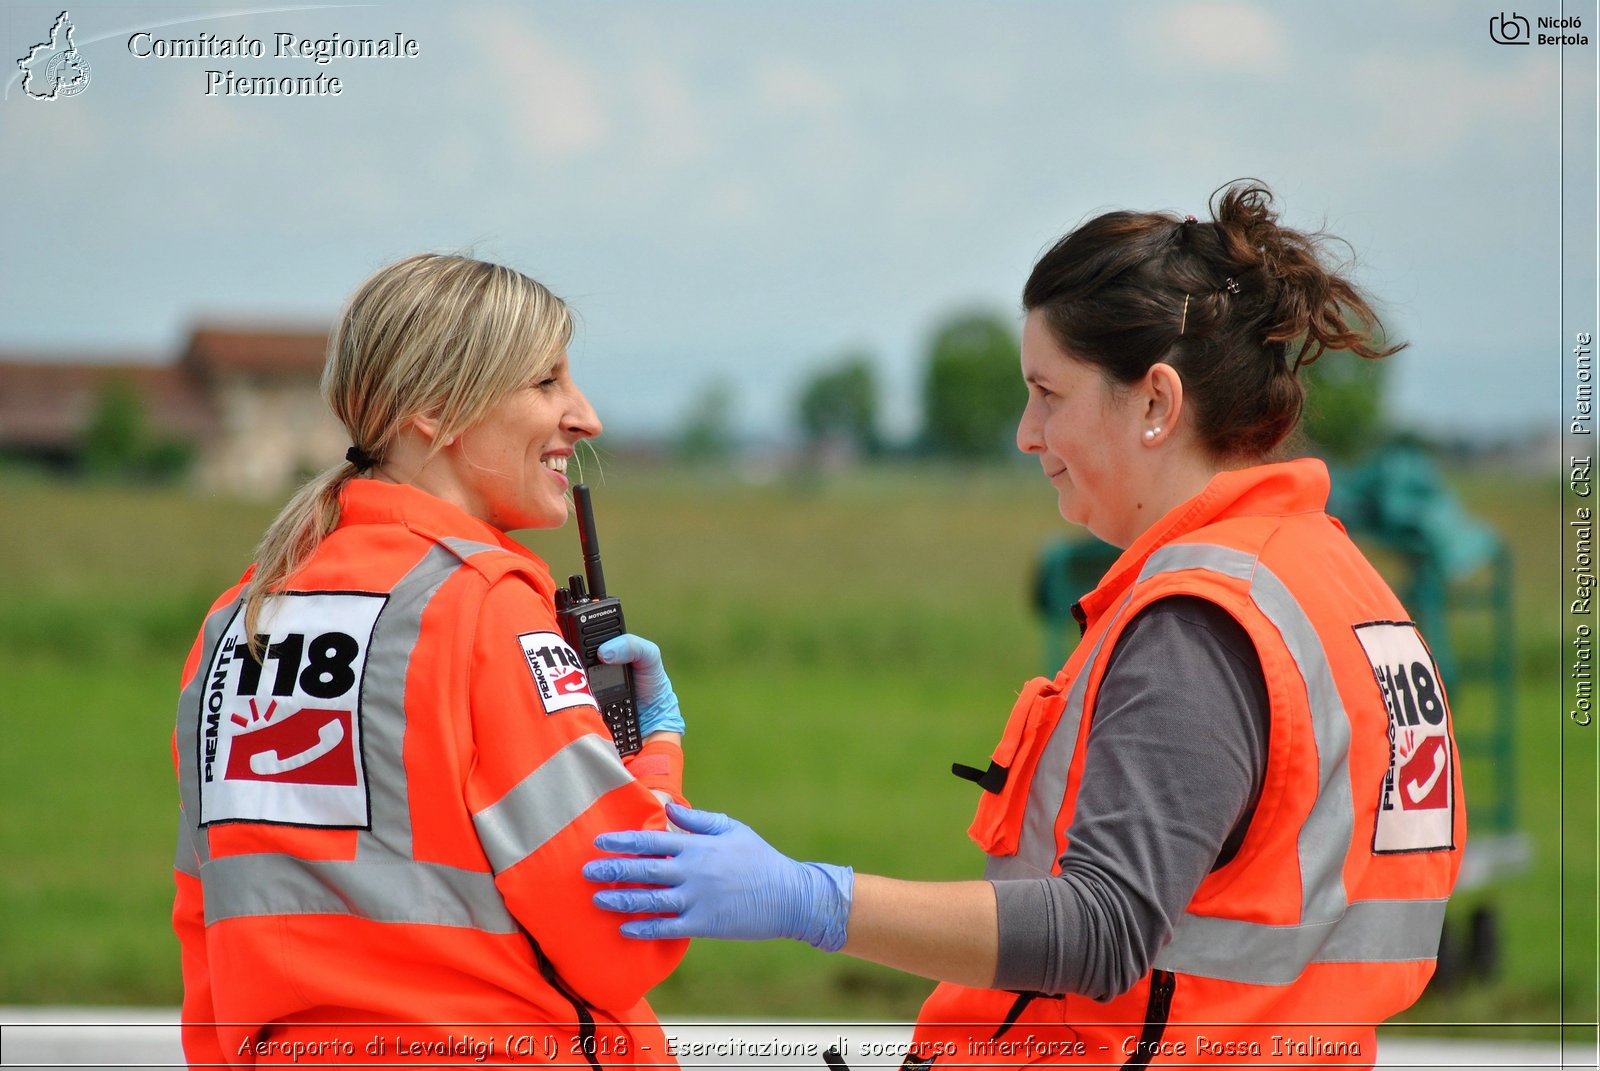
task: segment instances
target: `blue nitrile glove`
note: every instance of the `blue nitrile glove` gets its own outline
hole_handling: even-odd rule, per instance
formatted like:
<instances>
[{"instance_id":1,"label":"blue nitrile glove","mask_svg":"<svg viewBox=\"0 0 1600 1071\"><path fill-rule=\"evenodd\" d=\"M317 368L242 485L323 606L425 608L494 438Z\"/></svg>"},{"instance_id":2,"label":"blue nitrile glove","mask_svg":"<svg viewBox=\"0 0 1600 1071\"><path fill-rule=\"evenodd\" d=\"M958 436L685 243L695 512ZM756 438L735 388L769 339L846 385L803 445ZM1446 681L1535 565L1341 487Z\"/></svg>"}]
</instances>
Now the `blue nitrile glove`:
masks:
<instances>
[{"instance_id":1,"label":"blue nitrile glove","mask_svg":"<svg viewBox=\"0 0 1600 1071\"><path fill-rule=\"evenodd\" d=\"M596 653L606 664L630 664L632 668L641 737L663 731L685 733L686 727L671 682L664 670L660 649L655 643L631 633L624 633L601 644Z\"/></svg>"},{"instance_id":2,"label":"blue nitrile glove","mask_svg":"<svg viewBox=\"0 0 1600 1071\"><path fill-rule=\"evenodd\" d=\"M658 886L601 890L592 897L596 905L610 911L667 916L626 921L620 928L625 936L645 938L712 937L745 940L792 938L831 952L844 946L853 892L853 869L828 864L795 862L771 847L751 828L725 815L668 804L667 817L685 832L635 830L602 834L595 840L596 848L637 858L605 858L586 863L583 873L590 881Z\"/></svg>"}]
</instances>

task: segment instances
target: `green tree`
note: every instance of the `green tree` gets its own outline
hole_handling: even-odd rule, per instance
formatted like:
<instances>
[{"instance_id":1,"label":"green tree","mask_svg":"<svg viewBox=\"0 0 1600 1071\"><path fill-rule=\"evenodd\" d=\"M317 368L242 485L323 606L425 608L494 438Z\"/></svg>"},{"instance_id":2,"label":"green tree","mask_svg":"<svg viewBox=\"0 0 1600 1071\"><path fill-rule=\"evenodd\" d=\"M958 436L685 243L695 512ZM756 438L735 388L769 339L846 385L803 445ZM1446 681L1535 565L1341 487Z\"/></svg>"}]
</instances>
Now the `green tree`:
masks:
<instances>
[{"instance_id":1,"label":"green tree","mask_svg":"<svg viewBox=\"0 0 1600 1071\"><path fill-rule=\"evenodd\" d=\"M814 446L828 440L848 441L862 456L879 452L881 441L877 425L878 389L872 361L866 354L850 354L840 359L835 365L816 374L804 387L798 401L800 423L808 443Z\"/></svg>"},{"instance_id":2,"label":"green tree","mask_svg":"<svg viewBox=\"0 0 1600 1071\"><path fill-rule=\"evenodd\" d=\"M84 464L89 473L98 477L112 479L126 478L138 471L149 444L142 397L132 383L120 377L112 377L103 384L96 403L96 407L84 437Z\"/></svg>"},{"instance_id":3,"label":"green tree","mask_svg":"<svg viewBox=\"0 0 1600 1071\"><path fill-rule=\"evenodd\" d=\"M155 436L150 430L146 416L144 397L131 381L122 377L112 377L105 381L98 396L95 409L82 441L84 470L95 478L117 481L175 482L186 474L194 461L194 445L176 438Z\"/></svg>"},{"instance_id":4,"label":"green tree","mask_svg":"<svg viewBox=\"0 0 1600 1071\"><path fill-rule=\"evenodd\" d=\"M1385 439L1388 430L1384 404L1390 359L1365 359L1347 352L1326 352L1314 362L1301 368L1300 377L1306 390L1306 401L1301 428L1307 438L1333 461L1352 462Z\"/></svg>"},{"instance_id":5,"label":"green tree","mask_svg":"<svg viewBox=\"0 0 1600 1071\"><path fill-rule=\"evenodd\" d=\"M1026 399L1018 368L1018 343L1009 320L993 313L974 312L956 316L938 327L931 342L923 388L924 414L924 445L933 453L973 458L992 458L1006 454L1011 446L1017 421Z\"/></svg>"},{"instance_id":6,"label":"green tree","mask_svg":"<svg viewBox=\"0 0 1600 1071\"><path fill-rule=\"evenodd\" d=\"M678 439L678 455L691 463L705 463L726 460L734 451L733 415L734 411L734 392L726 381L718 379L709 382L691 404Z\"/></svg>"}]
</instances>

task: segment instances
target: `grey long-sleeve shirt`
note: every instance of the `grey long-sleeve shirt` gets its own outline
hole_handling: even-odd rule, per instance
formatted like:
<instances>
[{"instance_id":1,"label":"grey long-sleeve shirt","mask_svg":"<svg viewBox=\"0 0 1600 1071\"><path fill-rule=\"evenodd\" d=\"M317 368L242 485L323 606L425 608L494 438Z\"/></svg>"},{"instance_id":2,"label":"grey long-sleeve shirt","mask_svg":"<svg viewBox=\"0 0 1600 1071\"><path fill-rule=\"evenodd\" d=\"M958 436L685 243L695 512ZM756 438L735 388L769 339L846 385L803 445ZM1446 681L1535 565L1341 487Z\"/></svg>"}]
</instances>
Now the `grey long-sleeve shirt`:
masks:
<instances>
[{"instance_id":1,"label":"grey long-sleeve shirt","mask_svg":"<svg viewBox=\"0 0 1600 1071\"><path fill-rule=\"evenodd\" d=\"M1103 1000L1125 992L1145 973L1204 877L1237 852L1264 779L1270 721L1264 676L1255 649L1243 627L1214 603L1186 596L1162 599L1145 608L1123 631L1114 648L1092 713L1083 777L1059 877L996 881L1000 946L995 988L1051 994L1076 993Z\"/></svg>"}]
</instances>

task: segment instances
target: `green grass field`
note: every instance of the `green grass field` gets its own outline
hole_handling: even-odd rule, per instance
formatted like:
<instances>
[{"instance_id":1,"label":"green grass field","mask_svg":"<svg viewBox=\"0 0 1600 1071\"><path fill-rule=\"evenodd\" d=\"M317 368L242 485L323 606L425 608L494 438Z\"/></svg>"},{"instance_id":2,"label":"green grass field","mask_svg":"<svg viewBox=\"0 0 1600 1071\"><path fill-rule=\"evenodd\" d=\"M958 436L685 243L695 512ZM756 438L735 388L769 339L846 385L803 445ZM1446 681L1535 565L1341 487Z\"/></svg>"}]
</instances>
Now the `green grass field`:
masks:
<instances>
[{"instance_id":1,"label":"green grass field","mask_svg":"<svg viewBox=\"0 0 1600 1071\"><path fill-rule=\"evenodd\" d=\"M983 764L1021 681L1041 669L1040 631L1026 603L1033 559L1044 542L1064 532L1050 492L1031 470L877 468L826 481L759 483L614 463L596 491L611 586L625 596L631 626L661 643L690 724L688 794L700 805L741 816L784 851L902 877L975 877L982 860L964 835L977 790L948 774L951 760ZM173 1004L180 997L175 946L167 926L176 806L168 745L179 671L201 616L215 593L236 578L274 507L163 491L54 486L13 479L0 483L0 725L0 913L0 1003ZM1493 903L1503 924L1504 966L1501 979L1428 996L1409 1016L1416 1022L1545 1022L1594 1019L1595 881L1594 736L1576 735L1560 707L1561 640L1559 483L1479 474L1460 483L1469 507L1505 531L1517 555L1519 666L1518 782L1524 829L1536 843L1532 868L1460 903ZM700 942L653 1000L673 1015L911 1018L930 983L795 945ZM529 539L559 577L579 566L572 529ZM1470 689L1453 698L1464 728L1487 716Z\"/></svg>"}]
</instances>

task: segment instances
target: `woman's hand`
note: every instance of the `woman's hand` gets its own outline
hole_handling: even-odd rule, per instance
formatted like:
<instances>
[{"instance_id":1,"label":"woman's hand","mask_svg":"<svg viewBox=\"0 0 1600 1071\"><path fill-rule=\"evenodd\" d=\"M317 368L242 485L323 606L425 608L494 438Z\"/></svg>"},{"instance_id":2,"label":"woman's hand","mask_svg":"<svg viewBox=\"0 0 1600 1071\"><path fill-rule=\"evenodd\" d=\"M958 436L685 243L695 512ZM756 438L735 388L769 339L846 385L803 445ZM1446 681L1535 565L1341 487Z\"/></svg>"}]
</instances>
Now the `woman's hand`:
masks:
<instances>
[{"instance_id":1,"label":"woman's hand","mask_svg":"<svg viewBox=\"0 0 1600 1071\"><path fill-rule=\"evenodd\" d=\"M596 651L600 659L608 664L627 664L632 667L641 738L657 732L684 733L686 728L672 684L664 669L660 649L655 643L631 633L624 633L602 644Z\"/></svg>"},{"instance_id":2,"label":"woman's hand","mask_svg":"<svg viewBox=\"0 0 1600 1071\"><path fill-rule=\"evenodd\" d=\"M650 888L605 889L594 894L594 904L606 910L663 917L629 920L620 926L623 935L644 938L716 937L726 939L759 940L784 937L804 941L826 951L837 951L845 944L854 884L852 868L794 861L774 849L749 827L725 815L673 805L667 807L668 818L684 832L638 830L603 834L594 842L600 850L635 857L598 859L585 865L583 873L590 881L654 886Z\"/></svg>"}]
</instances>

